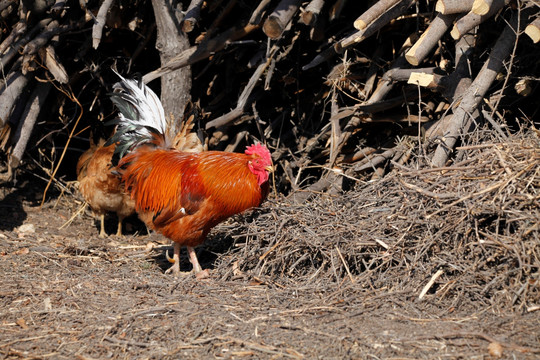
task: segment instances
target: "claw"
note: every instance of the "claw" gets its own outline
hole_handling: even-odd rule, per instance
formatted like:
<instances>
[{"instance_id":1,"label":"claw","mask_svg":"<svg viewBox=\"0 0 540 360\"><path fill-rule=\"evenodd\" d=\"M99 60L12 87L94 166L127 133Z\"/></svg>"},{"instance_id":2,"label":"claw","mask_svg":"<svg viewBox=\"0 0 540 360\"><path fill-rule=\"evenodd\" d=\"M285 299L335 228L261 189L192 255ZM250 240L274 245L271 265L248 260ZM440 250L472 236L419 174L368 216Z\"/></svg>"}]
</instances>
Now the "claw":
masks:
<instances>
[{"instance_id":1,"label":"claw","mask_svg":"<svg viewBox=\"0 0 540 360\"><path fill-rule=\"evenodd\" d=\"M169 262L173 264L175 263L175 259L170 257L168 253L168 250L166 250L165 253L166 258Z\"/></svg>"}]
</instances>

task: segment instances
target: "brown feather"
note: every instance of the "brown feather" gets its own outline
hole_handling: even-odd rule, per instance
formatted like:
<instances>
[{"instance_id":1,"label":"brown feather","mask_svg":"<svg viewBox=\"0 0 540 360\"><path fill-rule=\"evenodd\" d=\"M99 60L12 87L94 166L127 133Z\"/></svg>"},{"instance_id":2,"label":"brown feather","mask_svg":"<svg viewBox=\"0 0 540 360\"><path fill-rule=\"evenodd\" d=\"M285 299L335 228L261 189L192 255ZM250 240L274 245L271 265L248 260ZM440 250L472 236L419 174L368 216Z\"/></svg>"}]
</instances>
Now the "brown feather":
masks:
<instances>
[{"instance_id":1,"label":"brown feather","mask_svg":"<svg viewBox=\"0 0 540 360\"><path fill-rule=\"evenodd\" d=\"M254 159L254 155L210 151L199 153L187 153L174 150L157 149L153 150L141 148L123 158L119 166L125 168L122 179L135 202L138 214L147 213L145 223L181 245L195 246L203 242L210 229L230 216L260 205L268 193L267 184L259 187L256 176L248 169L248 163Z\"/></svg>"}]
</instances>

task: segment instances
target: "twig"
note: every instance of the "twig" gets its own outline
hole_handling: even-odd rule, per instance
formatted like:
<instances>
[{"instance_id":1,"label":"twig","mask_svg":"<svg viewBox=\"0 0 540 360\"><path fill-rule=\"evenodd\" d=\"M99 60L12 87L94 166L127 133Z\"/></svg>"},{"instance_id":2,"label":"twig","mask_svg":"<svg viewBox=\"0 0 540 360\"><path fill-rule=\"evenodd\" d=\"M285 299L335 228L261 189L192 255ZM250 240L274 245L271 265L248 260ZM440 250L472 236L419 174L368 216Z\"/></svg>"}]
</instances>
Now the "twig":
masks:
<instances>
[{"instance_id":1,"label":"twig","mask_svg":"<svg viewBox=\"0 0 540 360\"><path fill-rule=\"evenodd\" d=\"M355 283L355 281L349 269L349 267L339 249L337 245L335 247L337 253L341 260L350 279L351 283Z\"/></svg>"},{"instance_id":2,"label":"twig","mask_svg":"<svg viewBox=\"0 0 540 360\"><path fill-rule=\"evenodd\" d=\"M423 298L436 281L444 272L442 269L439 269L431 278L430 280L425 286L419 295L418 300L422 300Z\"/></svg>"}]
</instances>

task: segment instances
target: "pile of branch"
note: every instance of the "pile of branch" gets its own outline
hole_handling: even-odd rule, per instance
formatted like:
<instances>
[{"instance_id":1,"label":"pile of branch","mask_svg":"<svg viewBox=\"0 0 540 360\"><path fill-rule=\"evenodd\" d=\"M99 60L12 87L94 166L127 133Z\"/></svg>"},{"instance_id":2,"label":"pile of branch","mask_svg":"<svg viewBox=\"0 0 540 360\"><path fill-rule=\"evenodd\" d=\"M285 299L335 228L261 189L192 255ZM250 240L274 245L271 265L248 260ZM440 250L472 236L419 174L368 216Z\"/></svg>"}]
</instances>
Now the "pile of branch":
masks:
<instances>
[{"instance_id":1,"label":"pile of branch","mask_svg":"<svg viewBox=\"0 0 540 360\"><path fill-rule=\"evenodd\" d=\"M29 1L0 0L0 19L5 26L0 43L1 82L0 87L0 119L2 147L8 155L9 177L24 157L34 159L50 177L73 176L73 162L86 147L91 128L94 136L101 123L115 115L107 94L116 79L109 67L115 67L125 76L138 72L161 95L167 112L181 119L184 106L190 99L202 109L196 124L209 149L236 151L256 139L267 143L279 168L276 186L282 193L293 192L300 203L314 192L337 192L358 179L379 178L395 166L442 167L461 157L457 147L475 127L485 121L504 132L539 110L528 99L536 97L534 82L537 68L540 8L534 1L482 0L420 2L413 0L382 0L371 4L339 0L263 0L259 2L176 0L79 2L68 7L64 1ZM154 80L161 77L161 87Z\"/></svg>"},{"instance_id":2,"label":"pile of branch","mask_svg":"<svg viewBox=\"0 0 540 360\"><path fill-rule=\"evenodd\" d=\"M338 197L316 196L313 200L301 205L290 201L271 203L252 219L222 226L218 233L227 232L235 238L234 249L216 260L218 271L225 280L240 277L296 288L313 288L328 282L342 284L344 288L356 287L391 293L401 293L409 299L428 298L446 308L469 304L475 308L487 306L497 311L513 308L519 311L537 311L540 294L540 243L540 174L537 167L540 162L540 133L534 130L503 139L495 132L485 131L482 144L464 144L459 150L467 153L467 158L451 167L418 170L398 166L379 182L362 184L354 191Z\"/></svg>"}]
</instances>

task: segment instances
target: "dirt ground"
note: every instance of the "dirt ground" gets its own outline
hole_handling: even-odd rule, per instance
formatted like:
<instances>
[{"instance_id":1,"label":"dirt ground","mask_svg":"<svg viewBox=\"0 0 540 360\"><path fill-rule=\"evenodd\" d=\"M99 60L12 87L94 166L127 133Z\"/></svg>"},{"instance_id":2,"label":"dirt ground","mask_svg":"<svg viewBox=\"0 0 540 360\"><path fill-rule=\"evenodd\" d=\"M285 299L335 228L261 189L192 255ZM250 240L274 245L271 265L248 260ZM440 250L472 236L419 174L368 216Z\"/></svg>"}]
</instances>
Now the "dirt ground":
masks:
<instances>
[{"instance_id":1,"label":"dirt ground","mask_svg":"<svg viewBox=\"0 0 540 360\"><path fill-rule=\"evenodd\" d=\"M40 208L44 182L27 172L15 185L1 187L0 264L2 283L0 290L0 353L4 359L147 359L254 358L395 359L482 359L495 358L532 359L540 357L540 290L538 284L540 245L539 237L540 139L536 131L500 143L492 142L468 148L463 160L447 172L398 168L377 182L358 181L351 191L335 195L313 195L301 203L272 194L262 208L237 216L215 228L198 252L203 267L211 269L210 279L196 280L189 271L190 265L184 252L180 260L184 275L176 278L163 272L169 266L163 252L171 246L158 234L150 234L134 218L127 222L125 237L98 238L98 226L72 185L62 195L58 191ZM107 233L116 232L115 218L107 218Z\"/></svg>"}]
</instances>

